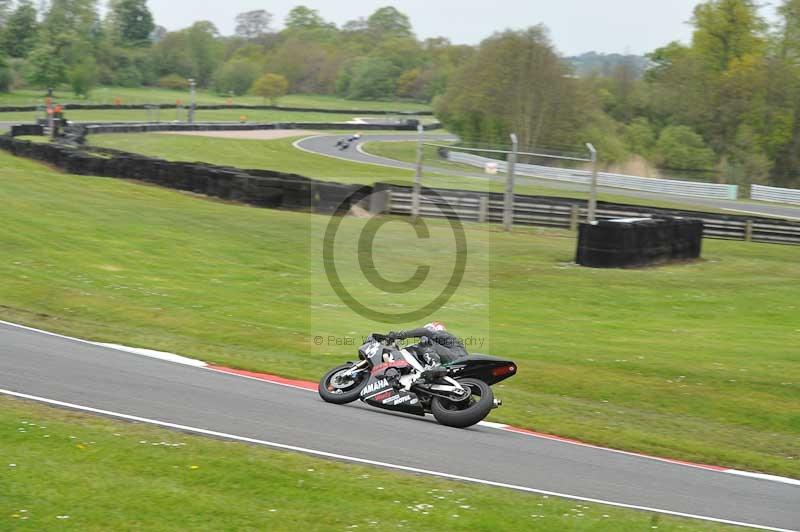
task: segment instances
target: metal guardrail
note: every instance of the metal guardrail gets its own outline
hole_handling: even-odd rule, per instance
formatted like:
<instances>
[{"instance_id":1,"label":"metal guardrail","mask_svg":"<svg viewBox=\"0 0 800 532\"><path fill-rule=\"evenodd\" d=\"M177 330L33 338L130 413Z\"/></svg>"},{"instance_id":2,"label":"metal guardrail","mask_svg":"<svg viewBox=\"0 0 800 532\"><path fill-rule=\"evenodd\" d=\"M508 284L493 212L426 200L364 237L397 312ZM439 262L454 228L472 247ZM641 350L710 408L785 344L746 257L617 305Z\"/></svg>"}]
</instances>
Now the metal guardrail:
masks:
<instances>
[{"instance_id":1,"label":"metal guardrail","mask_svg":"<svg viewBox=\"0 0 800 532\"><path fill-rule=\"evenodd\" d=\"M682 211L606 203L599 203L596 214L598 220L663 216L675 216L698 219L704 222L704 235L706 238L800 245L800 223L768 218L715 214L695 211ZM436 189L437 196L422 193L420 200L420 216L436 218L445 218L448 212L456 215L460 220L483 223L503 223L503 212L504 202L502 194L485 194L477 192ZM579 222L586 220L588 209L585 201L560 198L516 195L513 210L514 225L541 226L576 230ZM387 196L381 203L383 212L390 214L410 215L412 210L412 192L410 188L376 184L376 190L384 190ZM443 210L438 206L445 202L449 207Z\"/></svg>"},{"instance_id":2,"label":"metal guardrail","mask_svg":"<svg viewBox=\"0 0 800 532\"><path fill-rule=\"evenodd\" d=\"M796 204L800 205L800 190L796 189L790 189L757 185L755 184L751 186L751 199L756 200L783 203Z\"/></svg>"},{"instance_id":3,"label":"metal guardrail","mask_svg":"<svg viewBox=\"0 0 800 532\"><path fill-rule=\"evenodd\" d=\"M734 185L706 183L655 178L649 178L619 174L598 172L598 185L601 186L696 197L736 200L738 196L738 186ZM589 185L592 175L591 171L559 168L520 163L516 163L514 172L518 175L578 183ZM507 162L456 151L447 150L447 159L451 161L483 168L489 163L497 164L497 170L504 173L507 169Z\"/></svg>"}]
</instances>

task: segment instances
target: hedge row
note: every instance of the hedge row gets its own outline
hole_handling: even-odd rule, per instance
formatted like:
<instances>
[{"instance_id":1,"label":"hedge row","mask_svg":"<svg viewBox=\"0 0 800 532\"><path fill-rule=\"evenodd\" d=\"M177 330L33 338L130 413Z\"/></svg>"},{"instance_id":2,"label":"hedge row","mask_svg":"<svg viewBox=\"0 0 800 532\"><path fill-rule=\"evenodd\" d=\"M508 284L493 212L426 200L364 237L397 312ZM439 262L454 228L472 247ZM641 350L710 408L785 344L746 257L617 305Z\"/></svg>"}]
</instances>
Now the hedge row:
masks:
<instances>
[{"instance_id":1,"label":"hedge row","mask_svg":"<svg viewBox=\"0 0 800 532\"><path fill-rule=\"evenodd\" d=\"M275 110L291 112L312 112L336 114L347 114L372 116L387 115L422 116L433 116L433 111L421 111L417 112L409 111L356 110L350 109L333 109L286 107L270 105L248 105L234 104L230 105L218 104L201 104L195 106L195 110L219 110L230 109L253 110ZM64 110L112 110L116 109L125 110L143 110L156 108L165 109L175 109L179 107L175 104L122 104L118 105L108 104L87 104L76 103L72 104L63 104ZM43 106L31 105L24 106L0 106L0 113L9 112L35 112ZM185 105L180 108L189 108Z\"/></svg>"},{"instance_id":2,"label":"hedge row","mask_svg":"<svg viewBox=\"0 0 800 532\"><path fill-rule=\"evenodd\" d=\"M203 163L191 163L175 162L114 150L95 149L91 152L55 144L39 143L0 136L0 148L19 156L42 161L73 174L90 175L139 180L167 187L245 203L262 207L309 211L321 213L333 213L341 206L346 209L369 193L369 187L316 181L300 175L259 169L246 170Z\"/></svg>"}]
</instances>

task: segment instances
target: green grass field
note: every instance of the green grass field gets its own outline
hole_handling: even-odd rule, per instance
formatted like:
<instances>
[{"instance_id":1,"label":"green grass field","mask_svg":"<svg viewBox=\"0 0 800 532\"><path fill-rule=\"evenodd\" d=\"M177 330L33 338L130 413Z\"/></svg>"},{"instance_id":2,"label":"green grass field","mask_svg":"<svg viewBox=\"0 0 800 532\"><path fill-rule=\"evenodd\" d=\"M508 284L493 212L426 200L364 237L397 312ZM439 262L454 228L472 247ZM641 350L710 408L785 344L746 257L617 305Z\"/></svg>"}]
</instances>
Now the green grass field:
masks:
<instances>
[{"instance_id":1,"label":"green grass field","mask_svg":"<svg viewBox=\"0 0 800 532\"><path fill-rule=\"evenodd\" d=\"M55 100L64 103L88 103L111 104L118 98L125 104L154 104L158 103L173 104L178 100L189 102L189 91L177 91L155 88L98 87L93 91L88 99L77 98L68 90L57 91L54 96ZM279 99L278 105L286 107L321 108L327 109L409 111L430 111L430 106L422 103L399 101L377 101L349 100L328 95L289 94ZM26 89L7 93L0 93L0 105L37 105L43 103L46 91ZM229 97L220 96L210 91L197 90L196 101L200 104L226 104ZM246 95L232 98L232 103L247 105L263 105L263 100L258 97Z\"/></svg>"},{"instance_id":2,"label":"green grass field","mask_svg":"<svg viewBox=\"0 0 800 532\"><path fill-rule=\"evenodd\" d=\"M585 530L590 531L651 530L723 531L729 527L586 503L352 465L237 443L224 442L141 425L109 420L0 397L0 488L0 530L78 530L83 531L130 530L333 530L395 528L414 530Z\"/></svg>"},{"instance_id":3,"label":"green grass field","mask_svg":"<svg viewBox=\"0 0 800 532\"><path fill-rule=\"evenodd\" d=\"M574 235L565 231L526 229L508 235L488 226L468 226L470 251L466 277L451 301L436 315L458 334L486 338L485 352L516 359L520 374L496 390L506 404L492 419L624 449L800 477L800 374L797 319L800 267L797 247L707 240L703 262L637 270L591 270L573 266ZM28 161L0 153L0 201L3 205L0 315L4 319L86 338L175 352L223 364L316 380L325 369L353 356L352 346L314 346L314 335L362 335L379 326L352 313L332 293L319 269L318 239L329 217L238 206L155 187L104 178L65 175ZM448 225L428 220L432 239L420 242L407 224L396 222L381 228L375 259L379 272L392 279L406 279L423 258L434 265L451 259ZM416 303L373 291L363 281L353 292L386 308ZM346 217L340 232L345 258L367 220ZM345 269L345 281L359 280L358 271Z\"/></svg>"},{"instance_id":4,"label":"green grass field","mask_svg":"<svg viewBox=\"0 0 800 532\"><path fill-rule=\"evenodd\" d=\"M163 134L104 134L87 137L91 145L118 149L178 161L200 161L243 168L261 168L296 173L311 177L334 179L344 182L371 183L377 180L399 177L410 178L414 173L410 170L394 169L339 160L302 151L293 147L293 143L301 137L297 137L269 140L246 140Z\"/></svg>"}]
</instances>

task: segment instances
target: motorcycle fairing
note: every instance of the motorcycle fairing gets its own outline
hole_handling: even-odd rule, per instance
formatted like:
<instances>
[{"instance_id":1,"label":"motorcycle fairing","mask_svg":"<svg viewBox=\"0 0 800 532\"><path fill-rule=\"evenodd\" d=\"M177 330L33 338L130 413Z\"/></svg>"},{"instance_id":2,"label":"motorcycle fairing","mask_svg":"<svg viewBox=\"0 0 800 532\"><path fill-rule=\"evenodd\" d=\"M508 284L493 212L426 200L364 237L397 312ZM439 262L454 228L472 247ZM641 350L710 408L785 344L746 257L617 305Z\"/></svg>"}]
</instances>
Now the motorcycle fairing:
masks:
<instances>
[{"instance_id":1,"label":"motorcycle fairing","mask_svg":"<svg viewBox=\"0 0 800 532\"><path fill-rule=\"evenodd\" d=\"M459 358L445 365L451 372L454 377L461 378L465 378L470 377L482 380L488 384L493 385L515 375L517 371L517 365L512 361L486 355L477 354Z\"/></svg>"}]
</instances>

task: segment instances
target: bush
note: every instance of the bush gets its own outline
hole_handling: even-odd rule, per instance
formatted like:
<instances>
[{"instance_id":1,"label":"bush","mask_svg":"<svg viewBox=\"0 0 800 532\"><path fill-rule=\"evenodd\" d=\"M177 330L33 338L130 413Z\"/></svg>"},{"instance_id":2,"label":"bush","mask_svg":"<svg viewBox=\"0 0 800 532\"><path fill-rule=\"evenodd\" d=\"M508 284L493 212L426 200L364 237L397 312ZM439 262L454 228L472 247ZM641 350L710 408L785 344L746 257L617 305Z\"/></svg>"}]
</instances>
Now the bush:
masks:
<instances>
[{"instance_id":1,"label":"bush","mask_svg":"<svg viewBox=\"0 0 800 532\"><path fill-rule=\"evenodd\" d=\"M76 96L88 97L92 89L95 87L97 79L97 65L93 58L87 58L80 63L74 66L70 71L69 77L72 88Z\"/></svg>"},{"instance_id":2,"label":"bush","mask_svg":"<svg viewBox=\"0 0 800 532\"><path fill-rule=\"evenodd\" d=\"M158 86L165 89L185 91L189 89L189 80L177 74L170 74L160 78L158 82Z\"/></svg>"},{"instance_id":3,"label":"bush","mask_svg":"<svg viewBox=\"0 0 800 532\"><path fill-rule=\"evenodd\" d=\"M254 82L251 88L251 93L255 95L260 96L265 100L269 99L273 106L279 97L285 95L288 89L288 80L283 76L278 74L268 73L262 76Z\"/></svg>"},{"instance_id":4,"label":"bush","mask_svg":"<svg viewBox=\"0 0 800 532\"><path fill-rule=\"evenodd\" d=\"M217 72L214 77L214 88L220 94L228 94L232 93L239 96L245 94L251 87L258 76L260 70L257 65L247 60L235 59L224 64Z\"/></svg>"},{"instance_id":5,"label":"bush","mask_svg":"<svg viewBox=\"0 0 800 532\"><path fill-rule=\"evenodd\" d=\"M705 145L702 137L690 128L685 126L669 126L662 131L656 146L659 157L660 165L666 168L681 170L710 170L714 166L716 159L714 152Z\"/></svg>"}]
</instances>

